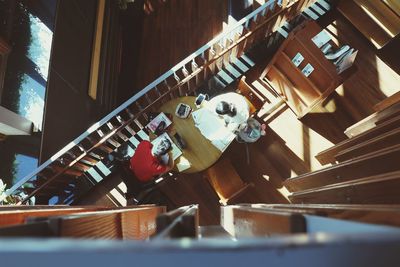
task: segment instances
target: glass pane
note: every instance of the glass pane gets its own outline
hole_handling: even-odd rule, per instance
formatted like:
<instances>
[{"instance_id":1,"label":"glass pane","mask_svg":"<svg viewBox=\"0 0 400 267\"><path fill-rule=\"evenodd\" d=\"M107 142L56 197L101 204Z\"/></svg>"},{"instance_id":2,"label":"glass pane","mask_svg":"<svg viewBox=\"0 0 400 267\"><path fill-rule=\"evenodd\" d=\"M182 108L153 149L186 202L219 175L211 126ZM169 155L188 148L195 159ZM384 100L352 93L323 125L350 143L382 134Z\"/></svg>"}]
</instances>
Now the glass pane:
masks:
<instances>
[{"instance_id":1,"label":"glass pane","mask_svg":"<svg viewBox=\"0 0 400 267\"><path fill-rule=\"evenodd\" d=\"M48 71L51 46L53 33L50 31L44 23L42 23L40 19L30 14L29 13L31 36L31 42L29 46L28 56L31 60L38 67L38 71L43 78L47 80Z\"/></svg>"},{"instance_id":2,"label":"glass pane","mask_svg":"<svg viewBox=\"0 0 400 267\"><path fill-rule=\"evenodd\" d=\"M13 13L13 22L11 26L11 39L9 42L13 48L8 59L5 77L3 94L1 100L3 106L20 115L32 121L37 128L41 129L43 117L44 101L48 72L53 32L44 24L40 18L34 15L37 8L40 8L40 3L36 7L33 1L29 6L24 2L19 2Z\"/></svg>"},{"instance_id":3,"label":"glass pane","mask_svg":"<svg viewBox=\"0 0 400 267\"><path fill-rule=\"evenodd\" d=\"M42 124L44 107L44 103L45 87L44 87L29 76L24 74L19 91L21 92L20 99L19 98L20 105L20 109L19 107L18 113L24 117L32 121L37 127L40 131L42 128Z\"/></svg>"}]
</instances>

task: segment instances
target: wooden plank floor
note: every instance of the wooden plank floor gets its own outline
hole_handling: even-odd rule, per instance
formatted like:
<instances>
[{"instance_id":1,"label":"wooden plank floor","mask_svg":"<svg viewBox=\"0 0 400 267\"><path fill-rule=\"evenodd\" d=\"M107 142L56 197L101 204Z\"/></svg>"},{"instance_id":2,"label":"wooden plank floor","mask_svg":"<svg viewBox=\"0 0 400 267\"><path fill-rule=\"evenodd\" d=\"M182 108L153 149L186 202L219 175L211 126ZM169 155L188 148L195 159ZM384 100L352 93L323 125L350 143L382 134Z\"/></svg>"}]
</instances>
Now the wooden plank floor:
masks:
<instances>
[{"instance_id":1,"label":"wooden plank floor","mask_svg":"<svg viewBox=\"0 0 400 267\"><path fill-rule=\"evenodd\" d=\"M247 162L244 144L233 143L223 156L228 157L243 180L254 183L255 187L237 201L244 203L287 203L287 190L280 185L286 179L321 167L314 157L320 151L346 138L343 131L349 126L373 112L373 106L383 99L399 90L400 78L377 54L376 50L366 41L362 35L343 18L333 12L321 20L320 24L328 26L329 30L337 36L341 43L347 43L359 50L356 62L359 71L337 89L325 102L299 121L288 108L268 125L267 135L254 144L249 145L250 163ZM159 10L145 18L140 54L140 59L136 65L141 67L131 71L136 74L134 89L141 88L211 39L221 29L223 20L226 16L226 1L202 0L185 1L171 0ZM215 224L219 222L219 204L217 196L201 173L190 175L182 175L163 184L160 189L176 207L197 202L200 206L200 225ZM248 75L250 82L258 82L259 74L268 62L268 52L258 51L252 55L257 65Z\"/></svg>"}]
</instances>

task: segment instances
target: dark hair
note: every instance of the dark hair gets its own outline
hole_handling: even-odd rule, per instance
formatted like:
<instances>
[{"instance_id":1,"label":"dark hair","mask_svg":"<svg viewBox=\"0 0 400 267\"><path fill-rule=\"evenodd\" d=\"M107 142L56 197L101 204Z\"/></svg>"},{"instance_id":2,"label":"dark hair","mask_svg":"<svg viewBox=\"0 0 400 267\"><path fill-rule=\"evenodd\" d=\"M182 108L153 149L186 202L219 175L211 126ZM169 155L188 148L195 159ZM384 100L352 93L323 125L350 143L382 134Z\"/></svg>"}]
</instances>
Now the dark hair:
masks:
<instances>
[{"instance_id":1,"label":"dark hair","mask_svg":"<svg viewBox=\"0 0 400 267\"><path fill-rule=\"evenodd\" d=\"M235 116L236 114L236 107L235 109L234 105L230 104L225 101L220 101L216 106L215 112L220 115L225 115L225 114L231 117Z\"/></svg>"}]
</instances>

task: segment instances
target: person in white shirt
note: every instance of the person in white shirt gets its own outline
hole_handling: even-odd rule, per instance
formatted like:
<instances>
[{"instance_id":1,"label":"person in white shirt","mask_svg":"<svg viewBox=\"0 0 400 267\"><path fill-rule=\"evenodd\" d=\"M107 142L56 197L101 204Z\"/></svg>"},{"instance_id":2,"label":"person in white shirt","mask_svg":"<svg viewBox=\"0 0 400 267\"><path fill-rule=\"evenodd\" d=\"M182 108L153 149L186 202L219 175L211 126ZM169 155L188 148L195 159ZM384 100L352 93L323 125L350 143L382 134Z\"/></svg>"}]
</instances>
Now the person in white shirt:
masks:
<instances>
[{"instance_id":1,"label":"person in white shirt","mask_svg":"<svg viewBox=\"0 0 400 267\"><path fill-rule=\"evenodd\" d=\"M215 113L222 118L223 118L228 129L229 129L233 132L237 131L241 125L246 124L249 117L249 113L250 107L244 96L233 92L229 92L216 96L206 103L206 108Z\"/></svg>"}]
</instances>

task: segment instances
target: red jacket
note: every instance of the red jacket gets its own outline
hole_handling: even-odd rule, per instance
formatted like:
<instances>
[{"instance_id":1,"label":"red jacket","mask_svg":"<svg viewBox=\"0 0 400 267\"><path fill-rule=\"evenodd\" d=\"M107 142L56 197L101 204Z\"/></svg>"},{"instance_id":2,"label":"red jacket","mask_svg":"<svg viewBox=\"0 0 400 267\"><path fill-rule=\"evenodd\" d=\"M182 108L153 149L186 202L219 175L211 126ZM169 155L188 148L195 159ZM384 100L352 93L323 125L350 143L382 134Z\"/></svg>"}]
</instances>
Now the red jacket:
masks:
<instances>
[{"instance_id":1,"label":"red jacket","mask_svg":"<svg viewBox=\"0 0 400 267\"><path fill-rule=\"evenodd\" d=\"M153 146L149 141L142 141L137 147L133 156L130 160L130 169L136 176L140 181L145 182L152 180L156 176L165 172L166 172L168 167L162 164L158 159L158 158L152 155L151 150Z\"/></svg>"}]
</instances>

